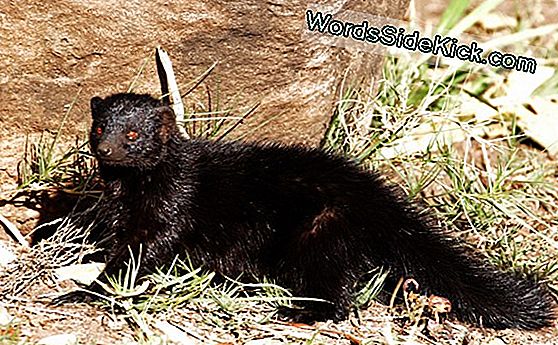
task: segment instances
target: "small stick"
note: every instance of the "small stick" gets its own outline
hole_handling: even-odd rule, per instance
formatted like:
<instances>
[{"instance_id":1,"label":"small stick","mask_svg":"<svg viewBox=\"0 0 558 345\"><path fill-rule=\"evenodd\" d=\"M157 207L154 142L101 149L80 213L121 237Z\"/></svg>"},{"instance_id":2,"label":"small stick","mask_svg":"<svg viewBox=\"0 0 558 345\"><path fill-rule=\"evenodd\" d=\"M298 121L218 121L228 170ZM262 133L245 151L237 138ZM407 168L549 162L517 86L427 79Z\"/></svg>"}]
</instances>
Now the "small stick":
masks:
<instances>
[{"instance_id":1,"label":"small stick","mask_svg":"<svg viewBox=\"0 0 558 345\"><path fill-rule=\"evenodd\" d=\"M178 127L183 136L189 139L189 136L184 127L184 108L172 66L170 58L166 52L162 48L158 47L156 49L156 60L157 70L161 86L163 104L170 105L172 100L172 108L175 114Z\"/></svg>"},{"instance_id":2,"label":"small stick","mask_svg":"<svg viewBox=\"0 0 558 345\"><path fill-rule=\"evenodd\" d=\"M18 243L23 246L28 248L29 244L25 239L16 226L7 219L4 216L0 215L0 223L2 223L6 229L7 230L14 236Z\"/></svg>"}]
</instances>

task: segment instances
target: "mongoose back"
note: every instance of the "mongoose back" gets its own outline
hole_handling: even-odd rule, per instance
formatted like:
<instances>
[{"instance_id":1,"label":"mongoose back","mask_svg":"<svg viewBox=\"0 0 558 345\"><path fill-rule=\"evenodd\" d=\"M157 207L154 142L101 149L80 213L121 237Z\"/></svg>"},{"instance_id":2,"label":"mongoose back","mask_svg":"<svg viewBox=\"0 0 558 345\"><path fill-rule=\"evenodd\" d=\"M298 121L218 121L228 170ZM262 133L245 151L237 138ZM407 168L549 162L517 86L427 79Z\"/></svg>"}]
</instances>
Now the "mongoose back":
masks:
<instances>
[{"instance_id":1,"label":"mongoose back","mask_svg":"<svg viewBox=\"0 0 558 345\"><path fill-rule=\"evenodd\" d=\"M361 168L347 159L315 149L298 146L184 139L179 133L172 110L151 96L125 93L91 100L93 122L90 137L91 148L98 161L101 176L106 183L106 197L101 201L102 225L112 237L105 273L111 275L123 269L130 256L128 247L137 255L141 243L142 247L140 274L145 275L170 262L178 255L188 255L192 263L231 277L270 277L297 296L319 298L332 303L305 303L304 320L345 319L348 315L354 285L358 278L377 266L388 266L392 277L414 278L424 292L448 298L452 305L452 313L462 320L487 327L533 329L549 325L554 317L554 301L545 288L533 282L499 270L479 259L480 255L453 241L431 217L418 210L384 182L378 174ZM76 293L67 295L66 301L81 300L83 295ZM99 291L99 285L94 283L88 289Z\"/></svg>"}]
</instances>

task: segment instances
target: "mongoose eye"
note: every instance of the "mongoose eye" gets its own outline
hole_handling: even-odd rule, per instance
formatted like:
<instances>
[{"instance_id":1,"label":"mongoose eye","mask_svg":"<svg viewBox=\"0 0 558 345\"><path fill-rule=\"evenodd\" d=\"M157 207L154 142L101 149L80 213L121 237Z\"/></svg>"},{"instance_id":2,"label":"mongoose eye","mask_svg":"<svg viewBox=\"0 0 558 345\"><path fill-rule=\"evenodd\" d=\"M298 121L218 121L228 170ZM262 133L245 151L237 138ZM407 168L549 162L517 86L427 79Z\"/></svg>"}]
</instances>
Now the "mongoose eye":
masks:
<instances>
[{"instance_id":1,"label":"mongoose eye","mask_svg":"<svg viewBox=\"0 0 558 345\"><path fill-rule=\"evenodd\" d=\"M126 135L127 139L131 141L135 141L139 136L139 134L137 132L133 131L129 131Z\"/></svg>"},{"instance_id":2,"label":"mongoose eye","mask_svg":"<svg viewBox=\"0 0 558 345\"><path fill-rule=\"evenodd\" d=\"M95 131L95 133L99 136L101 136L103 133L103 129L101 127L97 127Z\"/></svg>"}]
</instances>

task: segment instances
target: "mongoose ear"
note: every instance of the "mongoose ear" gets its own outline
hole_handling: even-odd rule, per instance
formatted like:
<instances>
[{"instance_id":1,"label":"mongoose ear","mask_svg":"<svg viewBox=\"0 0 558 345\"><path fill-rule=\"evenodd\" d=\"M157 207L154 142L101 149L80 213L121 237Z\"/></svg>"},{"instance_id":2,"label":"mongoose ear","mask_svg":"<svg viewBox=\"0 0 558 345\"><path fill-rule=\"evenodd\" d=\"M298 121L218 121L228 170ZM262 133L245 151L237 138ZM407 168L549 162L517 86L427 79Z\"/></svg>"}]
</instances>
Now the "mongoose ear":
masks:
<instances>
[{"instance_id":1,"label":"mongoose ear","mask_svg":"<svg viewBox=\"0 0 558 345\"><path fill-rule=\"evenodd\" d=\"M171 135L177 131L178 127L177 127L175 114L171 108L167 106L164 106L157 109L158 112L161 119L161 125L160 134L162 142L165 143L170 139Z\"/></svg>"},{"instance_id":2,"label":"mongoose ear","mask_svg":"<svg viewBox=\"0 0 558 345\"><path fill-rule=\"evenodd\" d=\"M90 104L91 109L92 117L95 118L99 111L99 109L103 100L102 98L96 96L91 99Z\"/></svg>"}]
</instances>

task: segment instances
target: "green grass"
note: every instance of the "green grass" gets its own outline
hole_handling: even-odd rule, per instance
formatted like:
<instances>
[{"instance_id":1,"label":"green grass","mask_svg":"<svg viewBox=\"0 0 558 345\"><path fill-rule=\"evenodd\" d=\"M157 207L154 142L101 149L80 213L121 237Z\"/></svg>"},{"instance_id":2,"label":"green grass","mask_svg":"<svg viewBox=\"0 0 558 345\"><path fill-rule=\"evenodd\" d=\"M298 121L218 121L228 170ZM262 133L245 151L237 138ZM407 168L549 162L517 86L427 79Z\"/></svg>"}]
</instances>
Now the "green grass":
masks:
<instances>
[{"instance_id":1,"label":"green grass","mask_svg":"<svg viewBox=\"0 0 558 345\"><path fill-rule=\"evenodd\" d=\"M556 252L558 248L553 229L556 225L558 185L555 178L557 169L555 161L549 161L545 153L532 148L526 135L517 127L516 115L504 107L493 107L492 100L503 95L501 84L507 71L481 70L474 66L462 66L458 69L449 66L425 64L426 60L408 54L396 57L388 57L384 67L384 78L377 83L377 94L370 94L368 85L348 85L341 91L336 110L322 141L322 147L353 158L365 165L382 171L399 184L412 199L419 199L428 204L444 223L460 237L479 248L499 267L516 271L547 282L555 289L558 280ZM462 32L475 22L474 18L495 6L500 1L487 1L459 21L445 16L445 23L456 23L448 32ZM461 105L476 100L494 110L494 115L488 118L461 112ZM555 82L551 79L542 89L546 95L558 93ZM466 1L452 1L450 6L464 6ZM514 41L518 33L511 33L509 42ZM453 11L460 11L449 7L446 13Z\"/></svg>"},{"instance_id":2,"label":"green grass","mask_svg":"<svg viewBox=\"0 0 558 345\"><path fill-rule=\"evenodd\" d=\"M18 166L18 188L25 190L44 190L53 188L75 193L90 188L90 184L95 173L95 169L92 158L87 149L87 143L77 138L72 145L62 145L61 142L65 123L81 93L78 92L63 117L57 130L52 134L44 131L36 141L31 142L27 135L24 150L24 155Z\"/></svg>"},{"instance_id":3,"label":"green grass","mask_svg":"<svg viewBox=\"0 0 558 345\"><path fill-rule=\"evenodd\" d=\"M354 159L364 166L381 171L408 194L410 199L423 201L457 237L478 249L496 266L544 281L556 292L558 288L558 245L555 238L558 209L557 164L535 147L518 126L517 114L494 101L505 94L508 72L466 65L453 67L420 55L401 55L386 58L382 77L375 86L344 84L328 127L321 142L322 147ZM131 325L135 326L142 343L157 343L156 320L167 318L187 327L189 336L205 343L272 338L289 343L321 344L345 338L344 332L358 332L365 344L427 344L435 342L422 334L430 319L423 300L408 299L403 307L380 308L375 317L364 311L358 312L363 324L334 327L327 325L304 329L271 322L280 306L291 305L298 299L279 286L265 280L258 284L244 284L234 279L216 283L214 274L176 260L169 268L149 277L149 285L137 284L137 265L131 265L129 271L113 281L111 289L113 301L104 302L109 309L118 305ZM21 188L65 188L81 190L94 172L83 143L78 143L60 155L55 154L63 122L57 135L49 141L45 136L37 143L28 145L21 171ZM190 136L223 139L254 111L256 104L240 111L223 102L218 90L214 93L208 89L188 96L190 106L186 118L187 131ZM452 0L440 21L439 31L455 36L473 27L474 23L494 9L501 1L486 1L474 10L466 0ZM544 30L533 28L530 19L519 16L517 27L511 28L504 38L487 42L495 48L511 48L514 53L528 52L531 45L544 45ZM388 271L378 268L355 296L355 305L362 309L379 307L374 301ZM551 79L537 88L534 94L541 96L558 95L557 73ZM447 326L456 340L466 336L462 326ZM464 111L464 104L478 104L479 112ZM490 116L480 116L484 108L494 110ZM548 60L555 69L556 60Z\"/></svg>"}]
</instances>

